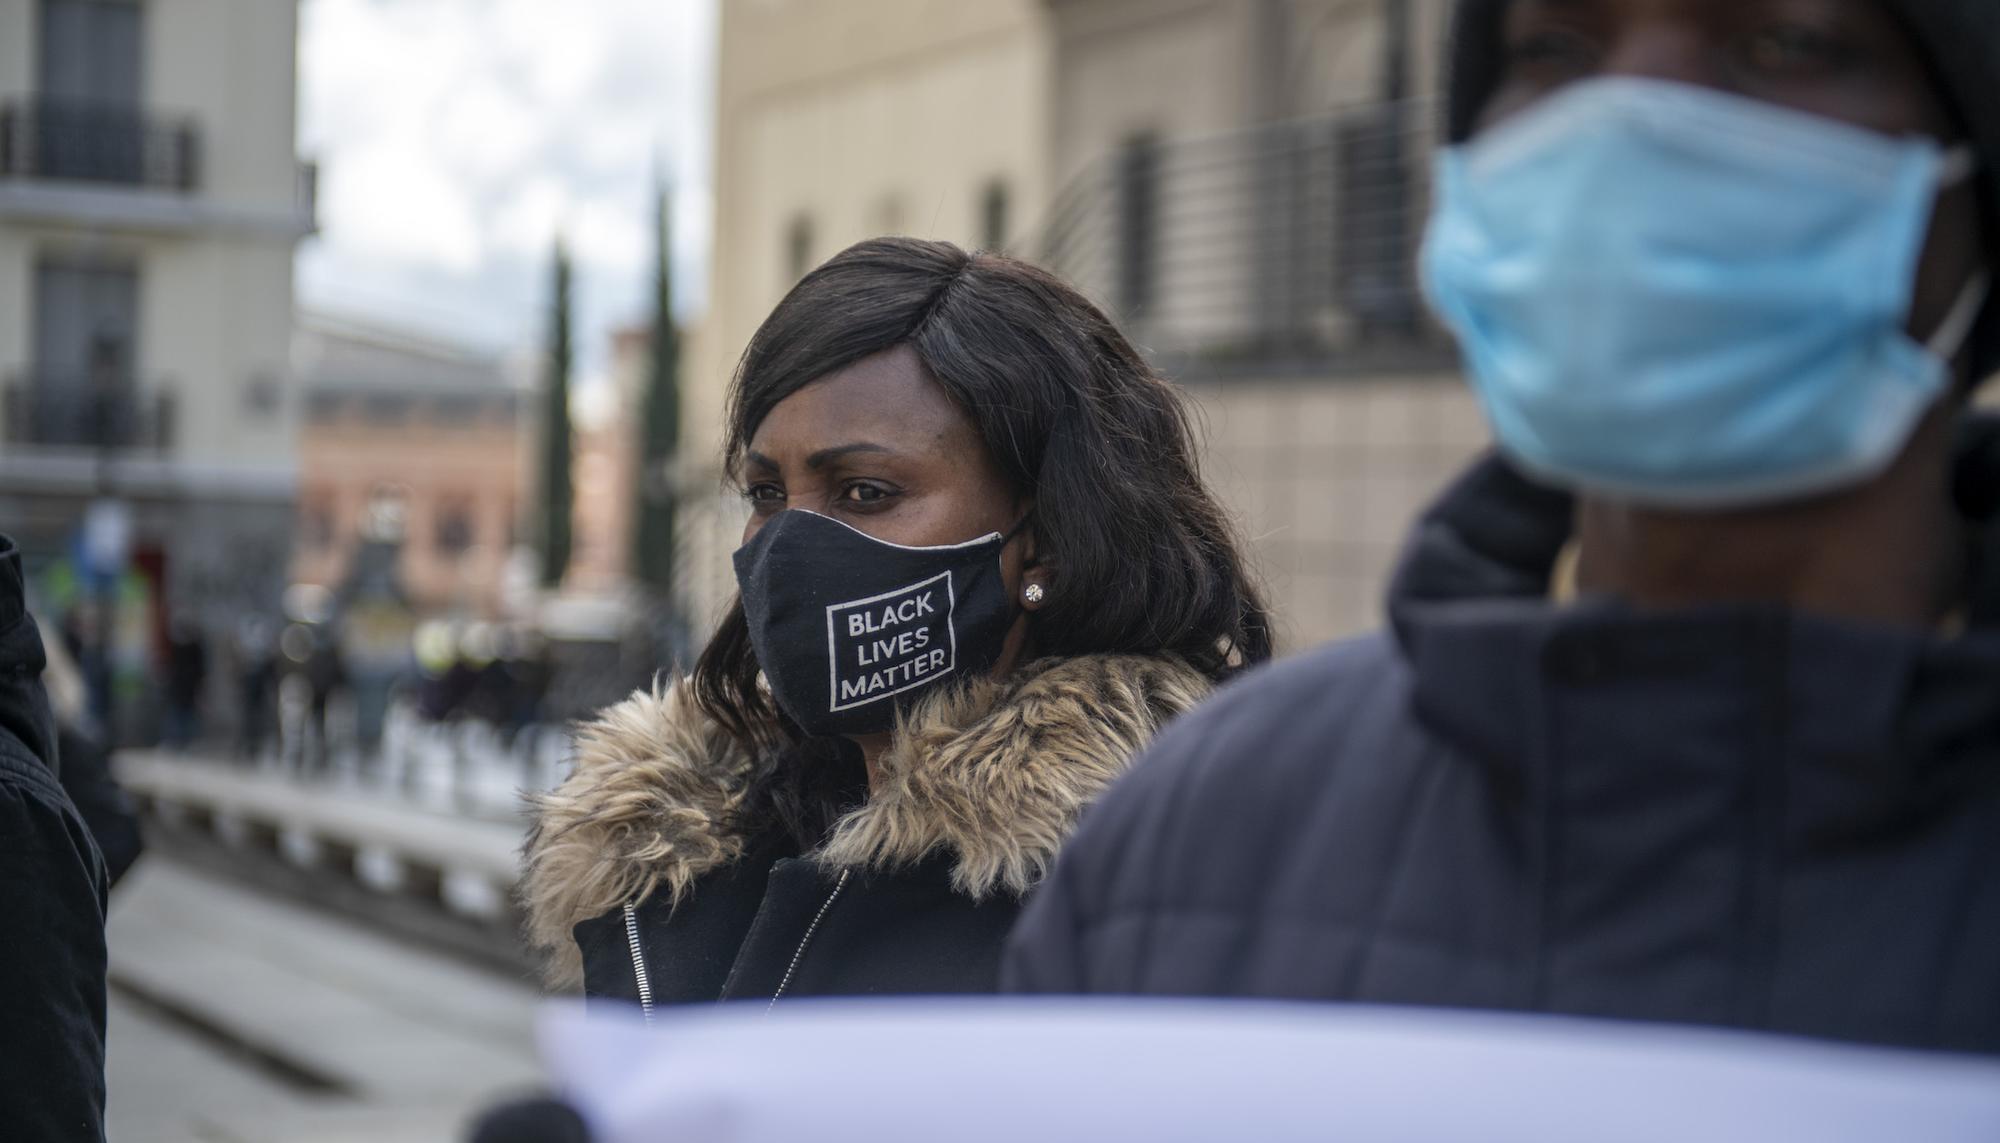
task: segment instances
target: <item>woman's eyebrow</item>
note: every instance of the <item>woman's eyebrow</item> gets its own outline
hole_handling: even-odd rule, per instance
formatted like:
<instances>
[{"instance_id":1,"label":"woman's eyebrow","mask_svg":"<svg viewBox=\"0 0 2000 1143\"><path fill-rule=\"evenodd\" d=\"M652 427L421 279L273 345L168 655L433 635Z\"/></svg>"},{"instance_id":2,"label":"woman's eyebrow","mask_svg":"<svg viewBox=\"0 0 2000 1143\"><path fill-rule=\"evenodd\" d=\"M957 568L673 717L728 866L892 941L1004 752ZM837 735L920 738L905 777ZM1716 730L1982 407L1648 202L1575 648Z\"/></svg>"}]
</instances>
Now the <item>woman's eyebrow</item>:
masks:
<instances>
[{"instance_id":1,"label":"woman's eyebrow","mask_svg":"<svg viewBox=\"0 0 2000 1143\"><path fill-rule=\"evenodd\" d=\"M857 454L893 454L895 450L883 445L866 442L857 442L820 449L810 454L805 461L806 468L819 470L847 456ZM747 450L743 456L745 467L772 472L780 471L782 467L774 458L753 450Z\"/></svg>"},{"instance_id":2,"label":"woman's eyebrow","mask_svg":"<svg viewBox=\"0 0 2000 1143\"><path fill-rule=\"evenodd\" d=\"M836 461L855 454L891 454L893 450L883 445L864 442L857 442L818 450L808 456L805 463L809 469L817 470L823 468Z\"/></svg>"}]
</instances>

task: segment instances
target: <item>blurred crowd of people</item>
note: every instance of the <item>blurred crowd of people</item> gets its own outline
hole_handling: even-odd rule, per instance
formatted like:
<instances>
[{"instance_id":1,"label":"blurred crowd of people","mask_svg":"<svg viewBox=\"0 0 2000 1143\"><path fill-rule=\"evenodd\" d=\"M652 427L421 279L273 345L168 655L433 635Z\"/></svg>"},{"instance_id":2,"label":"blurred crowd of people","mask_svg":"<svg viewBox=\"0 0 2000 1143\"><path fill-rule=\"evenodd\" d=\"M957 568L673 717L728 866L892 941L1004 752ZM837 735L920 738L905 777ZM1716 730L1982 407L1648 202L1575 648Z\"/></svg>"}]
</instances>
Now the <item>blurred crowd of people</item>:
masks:
<instances>
[{"instance_id":1,"label":"blurred crowd of people","mask_svg":"<svg viewBox=\"0 0 2000 1143\"><path fill-rule=\"evenodd\" d=\"M544 638L525 626L484 623L455 624L435 622L419 626L414 643L415 680L413 693L415 710L432 723L466 719L484 722L508 738L542 719L544 702L550 690L553 670Z\"/></svg>"},{"instance_id":2,"label":"blurred crowd of people","mask_svg":"<svg viewBox=\"0 0 2000 1143\"><path fill-rule=\"evenodd\" d=\"M239 617L223 637L214 636L191 615L176 615L150 662L145 686L123 685L102 640L95 607L87 602L70 608L50 627L71 677L76 719L97 739L256 763L280 763L307 773L324 771L338 752L366 759L379 748L392 707L430 725L481 724L503 744L547 718L547 702L557 674L548 640L526 624L433 619L419 624L397 654L354 654L340 619L327 610L291 616L255 614Z\"/></svg>"}]
</instances>

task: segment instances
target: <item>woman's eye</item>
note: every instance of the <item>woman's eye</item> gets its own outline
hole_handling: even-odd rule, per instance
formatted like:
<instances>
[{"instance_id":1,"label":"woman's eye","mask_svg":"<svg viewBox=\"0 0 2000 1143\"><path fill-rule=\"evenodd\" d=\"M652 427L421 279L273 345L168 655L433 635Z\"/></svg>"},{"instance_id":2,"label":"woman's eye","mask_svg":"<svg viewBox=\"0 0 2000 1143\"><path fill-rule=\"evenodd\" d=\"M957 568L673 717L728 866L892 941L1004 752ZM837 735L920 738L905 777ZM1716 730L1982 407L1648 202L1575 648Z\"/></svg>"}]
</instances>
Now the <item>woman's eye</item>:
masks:
<instances>
[{"instance_id":1,"label":"woman's eye","mask_svg":"<svg viewBox=\"0 0 2000 1143\"><path fill-rule=\"evenodd\" d=\"M785 494L782 489L772 484L756 484L745 489L744 497L754 504L761 505L779 503L785 499Z\"/></svg>"},{"instance_id":2,"label":"woman's eye","mask_svg":"<svg viewBox=\"0 0 2000 1143\"><path fill-rule=\"evenodd\" d=\"M843 492L842 499L853 504L872 504L886 499L892 494L889 490L877 485L865 483L857 483L848 486Z\"/></svg>"}]
</instances>

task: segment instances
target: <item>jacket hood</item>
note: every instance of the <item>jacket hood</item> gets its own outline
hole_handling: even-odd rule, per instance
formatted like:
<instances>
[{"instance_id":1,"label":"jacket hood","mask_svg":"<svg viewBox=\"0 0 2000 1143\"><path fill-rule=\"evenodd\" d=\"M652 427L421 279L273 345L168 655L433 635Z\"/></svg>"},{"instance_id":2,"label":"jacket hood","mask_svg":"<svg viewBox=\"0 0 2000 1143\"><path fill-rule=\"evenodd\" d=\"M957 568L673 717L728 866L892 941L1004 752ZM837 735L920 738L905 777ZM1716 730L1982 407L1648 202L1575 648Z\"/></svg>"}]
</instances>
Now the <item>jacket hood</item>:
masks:
<instances>
[{"instance_id":1,"label":"jacket hood","mask_svg":"<svg viewBox=\"0 0 2000 1143\"><path fill-rule=\"evenodd\" d=\"M45 693L36 681L44 667L44 643L32 617L26 612L21 554L11 538L0 534L0 678L16 684L0 692L0 736L12 736L33 759L53 773L58 771L54 722Z\"/></svg>"},{"instance_id":2,"label":"jacket hood","mask_svg":"<svg viewBox=\"0 0 2000 1143\"><path fill-rule=\"evenodd\" d=\"M1041 879L1084 811L1165 723L1199 703L1213 688L1208 679L1174 657L1089 656L1033 662L1003 680L978 679L929 697L900 720L868 801L839 820L812 859L829 865L874 870L902 868L944 851L951 855L953 888L970 897L1024 893ZM684 682L636 694L579 729L572 773L555 791L530 800L535 820L525 846L521 894L530 940L547 955L550 984L565 987L581 978L571 931L576 924L662 892L677 903L699 878L742 857L748 841L736 827L754 768L752 757L702 713Z\"/></svg>"},{"instance_id":3,"label":"jacket hood","mask_svg":"<svg viewBox=\"0 0 2000 1143\"><path fill-rule=\"evenodd\" d=\"M1973 764L2000 724L2000 419L1978 414L1966 418L1956 462L1955 495L1970 540L1966 635L1955 638L1801 614L1775 605L1731 604L1662 612L1638 610L1615 600L1586 600L1559 608L1548 601L1553 572L1572 531L1573 498L1530 482L1496 455L1476 463L1418 521L1391 586L1388 608L1395 639L1412 673L1417 714L1432 729L1502 770L1515 771L1551 730L1542 715L1558 692L1586 688L1622 700L1643 695L1656 711L1667 699L1711 695L1718 703L1745 700L1747 687L1779 687L1808 754L1873 758L1895 781L1926 780L1927 774ZM1635 709L1640 726L1658 721Z\"/></svg>"},{"instance_id":4,"label":"jacket hood","mask_svg":"<svg viewBox=\"0 0 2000 1143\"><path fill-rule=\"evenodd\" d=\"M1573 531L1575 502L1571 494L1533 482L1498 454L1489 454L1473 464L1418 518L1389 588L1388 611L1400 642L1408 649L1423 627L1444 609L1507 600L1545 600L1559 559ZM1957 440L1952 493L1969 538L1968 612L1973 628L2000 627L2000 415L1975 411L1964 418Z\"/></svg>"}]
</instances>

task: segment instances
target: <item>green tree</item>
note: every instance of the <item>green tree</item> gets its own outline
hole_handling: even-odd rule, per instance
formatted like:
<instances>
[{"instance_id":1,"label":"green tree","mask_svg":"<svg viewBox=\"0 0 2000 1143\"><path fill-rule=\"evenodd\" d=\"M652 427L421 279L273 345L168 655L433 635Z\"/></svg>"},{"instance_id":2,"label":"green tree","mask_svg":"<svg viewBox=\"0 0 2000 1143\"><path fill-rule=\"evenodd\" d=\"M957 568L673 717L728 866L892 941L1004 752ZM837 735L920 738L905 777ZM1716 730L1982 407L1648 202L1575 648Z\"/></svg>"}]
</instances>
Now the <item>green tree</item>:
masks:
<instances>
[{"instance_id":1,"label":"green tree","mask_svg":"<svg viewBox=\"0 0 2000 1143\"><path fill-rule=\"evenodd\" d=\"M559 237L554 250L550 328L544 379L540 479L540 526L538 530L541 586L552 590L560 585L571 558L573 541L572 430L569 407L572 364L571 301L571 263L565 244Z\"/></svg>"},{"instance_id":2,"label":"green tree","mask_svg":"<svg viewBox=\"0 0 2000 1143\"><path fill-rule=\"evenodd\" d=\"M632 552L635 580L659 601L669 600L674 585L676 540L676 502L671 476L680 436L680 340L673 313L671 226L672 196L663 180L656 191L656 253L650 363L638 427L636 498Z\"/></svg>"}]
</instances>

